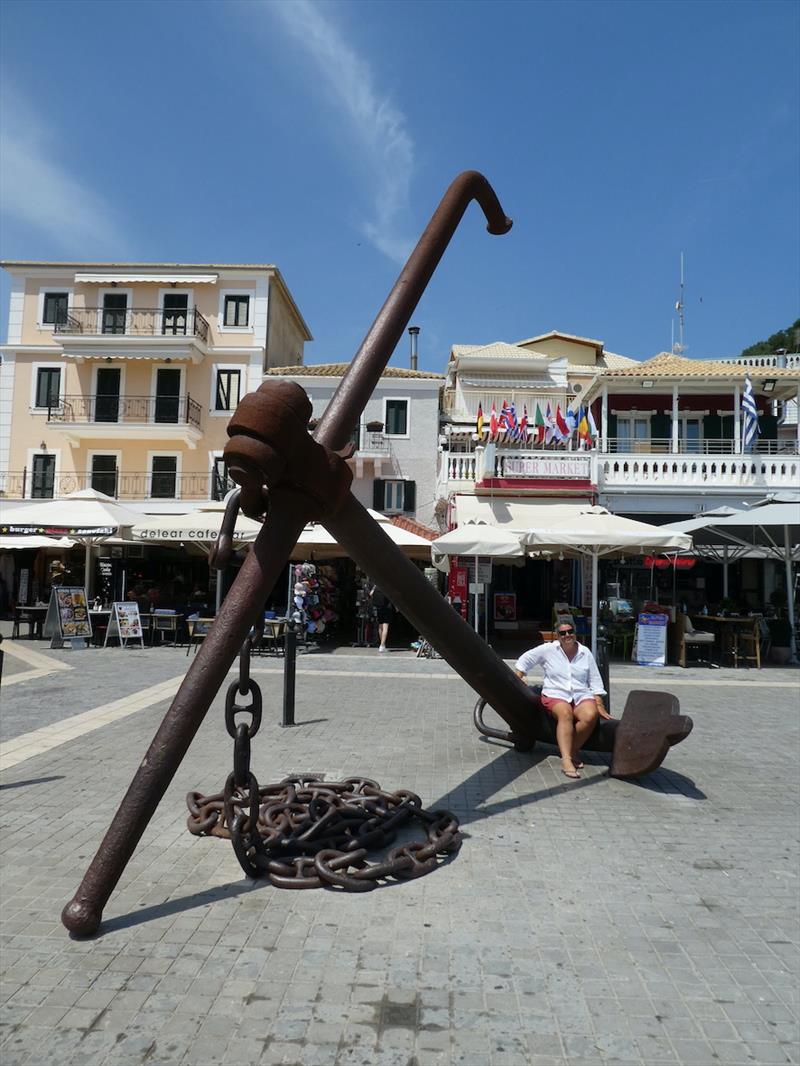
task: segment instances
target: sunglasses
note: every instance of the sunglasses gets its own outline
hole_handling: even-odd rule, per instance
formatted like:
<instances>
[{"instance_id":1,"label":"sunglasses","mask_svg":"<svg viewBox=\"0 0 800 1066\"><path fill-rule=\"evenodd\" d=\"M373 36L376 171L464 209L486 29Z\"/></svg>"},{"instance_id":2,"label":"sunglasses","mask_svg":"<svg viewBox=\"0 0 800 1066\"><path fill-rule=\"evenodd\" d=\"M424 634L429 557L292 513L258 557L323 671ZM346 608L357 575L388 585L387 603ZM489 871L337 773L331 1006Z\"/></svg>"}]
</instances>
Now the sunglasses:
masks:
<instances>
[{"instance_id":1,"label":"sunglasses","mask_svg":"<svg viewBox=\"0 0 800 1066\"><path fill-rule=\"evenodd\" d=\"M575 630L572 628L564 630L558 631L557 636L562 637L575 634Z\"/></svg>"}]
</instances>

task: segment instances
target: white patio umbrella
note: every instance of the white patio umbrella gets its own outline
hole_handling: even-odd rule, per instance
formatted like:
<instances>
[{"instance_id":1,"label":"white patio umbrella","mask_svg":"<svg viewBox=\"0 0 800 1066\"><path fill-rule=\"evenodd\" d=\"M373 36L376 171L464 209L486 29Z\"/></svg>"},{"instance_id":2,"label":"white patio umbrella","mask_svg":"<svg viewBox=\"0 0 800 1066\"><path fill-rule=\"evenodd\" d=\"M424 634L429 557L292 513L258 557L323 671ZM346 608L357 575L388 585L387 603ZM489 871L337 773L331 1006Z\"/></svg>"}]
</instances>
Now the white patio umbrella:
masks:
<instances>
[{"instance_id":1,"label":"white patio umbrella","mask_svg":"<svg viewBox=\"0 0 800 1066\"><path fill-rule=\"evenodd\" d=\"M565 551L589 555L592 561L592 653L596 654L598 604L598 565L599 557L623 552L627 554L642 554L653 551L689 551L693 545L691 536L661 527L624 518L613 514L601 508L588 508L585 512L573 518L556 522L550 526L526 531L524 541L531 549L550 552Z\"/></svg>"},{"instance_id":2,"label":"white patio umbrella","mask_svg":"<svg viewBox=\"0 0 800 1066\"><path fill-rule=\"evenodd\" d=\"M216 542L221 527L226 505L224 501L207 502L189 514L140 515L131 530L133 539L148 542L179 544L183 542L196 544L208 554ZM261 528L261 524L240 512L237 518L233 539L235 543L245 543L255 540Z\"/></svg>"},{"instance_id":3,"label":"white patio umbrella","mask_svg":"<svg viewBox=\"0 0 800 1066\"><path fill-rule=\"evenodd\" d=\"M669 528L693 526L692 535L697 544L731 544L736 551L759 550L773 558L784 562L789 620L791 631L791 658L794 663L797 657L796 610L792 573L792 561L800 552L800 502L792 500L777 502L765 502L722 517L711 516L673 525Z\"/></svg>"},{"instance_id":4,"label":"white patio umbrella","mask_svg":"<svg viewBox=\"0 0 800 1066\"><path fill-rule=\"evenodd\" d=\"M88 597L91 593L91 557L92 545L126 527L130 527L141 518L139 514L121 505L113 498L97 490L89 489L74 492L57 499L43 500L17 507L10 512L10 520L0 525L0 533L31 536L56 536L65 535L77 542L85 545L85 577Z\"/></svg>"},{"instance_id":5,"label":"white patio umbrella","mask_svg":"<svg viewBox=\"0 0 800 1066\"><path fill-rule=\"evenodd\" d=\"M306 561L315 559L347 557L347 553L321 523L310 523L303 530L290 556L292 561ZM373 510L367 509L370 515L404 554L411 558L428 559L430 554L430 541L392 523L389 517Z\"/></svg>"},{"instance_id":6,"label":"white patio umbrella","mask_svg":"<svg viewBox=\"0 0 800 1066\"><path fill-rule=\"evenodd\" d=\"M456 556L485 557L507 561L524 558L525 548L522 539L523 533L508 528L482 524L467 524L450 531L429 543L433 565L446 573L450 569L450 557Z\"/></svg>"},{"instance_id":7,"label":"white patio umbrella","mask_svg":"<svg viewBox=\"0 0 800 1066\"><path fill-rule=\"evenodd\" d=\"M29 549L71 549L76 542L67 537L29 536L18 536L0 535L0 551L22 550Z\"/></svg>"}]
</instances>

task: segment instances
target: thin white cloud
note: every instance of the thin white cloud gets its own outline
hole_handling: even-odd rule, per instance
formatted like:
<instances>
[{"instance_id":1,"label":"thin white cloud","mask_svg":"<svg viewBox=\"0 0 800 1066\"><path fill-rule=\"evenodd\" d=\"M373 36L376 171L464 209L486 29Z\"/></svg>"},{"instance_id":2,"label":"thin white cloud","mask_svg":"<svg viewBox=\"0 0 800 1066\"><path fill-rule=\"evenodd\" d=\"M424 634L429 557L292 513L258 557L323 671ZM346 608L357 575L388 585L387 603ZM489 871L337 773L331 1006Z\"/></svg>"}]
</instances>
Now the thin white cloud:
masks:
<instances>
[{"instance_id":1,"label":"thin white cloud","mask_svg":"<svg viewBox=\"0 0 800 1066\"><path fill-rule=\"evenodd\" d=\"M278 17L286 30L299 44L313 62L326 90L327 98L336 102L343 117L347 133L360 150L359 169L370 174L373 186L372 217L361 224L364 234L373 245L395 262L404 262L413 244L400 233L404 215L408 207L410 181L414 167L414 142L408 131L406 116L388 99L380 95L369 63L354 50L326 13L311 0L287 0L267 5L267 10Z\"/></svg>"},{"instance_id":2,"label":"thin white cloud","mask_svg":"<svg viewBox=\"0 0 800 1066\"><path fill-rule=\"evenodd\" d=\"M0 210L8 222L30 227L62 249L74 254L90 255L120 252L125 244L119 226L106 202L84 181L68 172L56 159L59 143L58 135L46 127L30 103L14 92L5 91L3 100L0 133Z\"/></svg>"}]
</instances>

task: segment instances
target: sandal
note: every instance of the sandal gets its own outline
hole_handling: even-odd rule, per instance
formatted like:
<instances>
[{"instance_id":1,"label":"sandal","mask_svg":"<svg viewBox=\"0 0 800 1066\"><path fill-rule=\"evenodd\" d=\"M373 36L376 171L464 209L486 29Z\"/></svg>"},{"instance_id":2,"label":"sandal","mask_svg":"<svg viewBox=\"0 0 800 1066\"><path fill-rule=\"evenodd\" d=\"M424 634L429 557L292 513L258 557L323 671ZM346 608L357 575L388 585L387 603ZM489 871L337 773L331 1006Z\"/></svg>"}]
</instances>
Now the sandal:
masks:
<instances>
[{"instance_id":1,"label":"sandal","mask_svg":"<svg viewBox=\"0 0 800 1066\"><path fill-rule=\"evenodd\" d=\"M575 770L568 770L562 768L562 774L568 778L575 780L577 779L581 779L581 775Z\"/></svg>"}]
</instances>

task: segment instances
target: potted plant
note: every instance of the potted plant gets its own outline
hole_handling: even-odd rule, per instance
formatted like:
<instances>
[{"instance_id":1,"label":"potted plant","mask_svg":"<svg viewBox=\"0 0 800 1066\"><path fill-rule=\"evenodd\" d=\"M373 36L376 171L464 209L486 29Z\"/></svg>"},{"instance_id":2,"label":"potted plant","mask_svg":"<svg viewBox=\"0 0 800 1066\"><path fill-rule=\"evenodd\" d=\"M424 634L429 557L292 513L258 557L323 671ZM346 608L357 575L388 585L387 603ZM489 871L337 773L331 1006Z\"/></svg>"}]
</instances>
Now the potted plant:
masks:
<instances>
[{"instance_id":1,"label":"potted plant","mask_svg":"<svg viewBox=\"0 0 800 1066\"><path fill-rule=\"evenodd\" d=\"M770 656L772 661L781 665L786 665L789 661L791 654L791 628L787 618L777 617L767 620L771 641L771 647Z\"/></svg>"}]
</instances>

